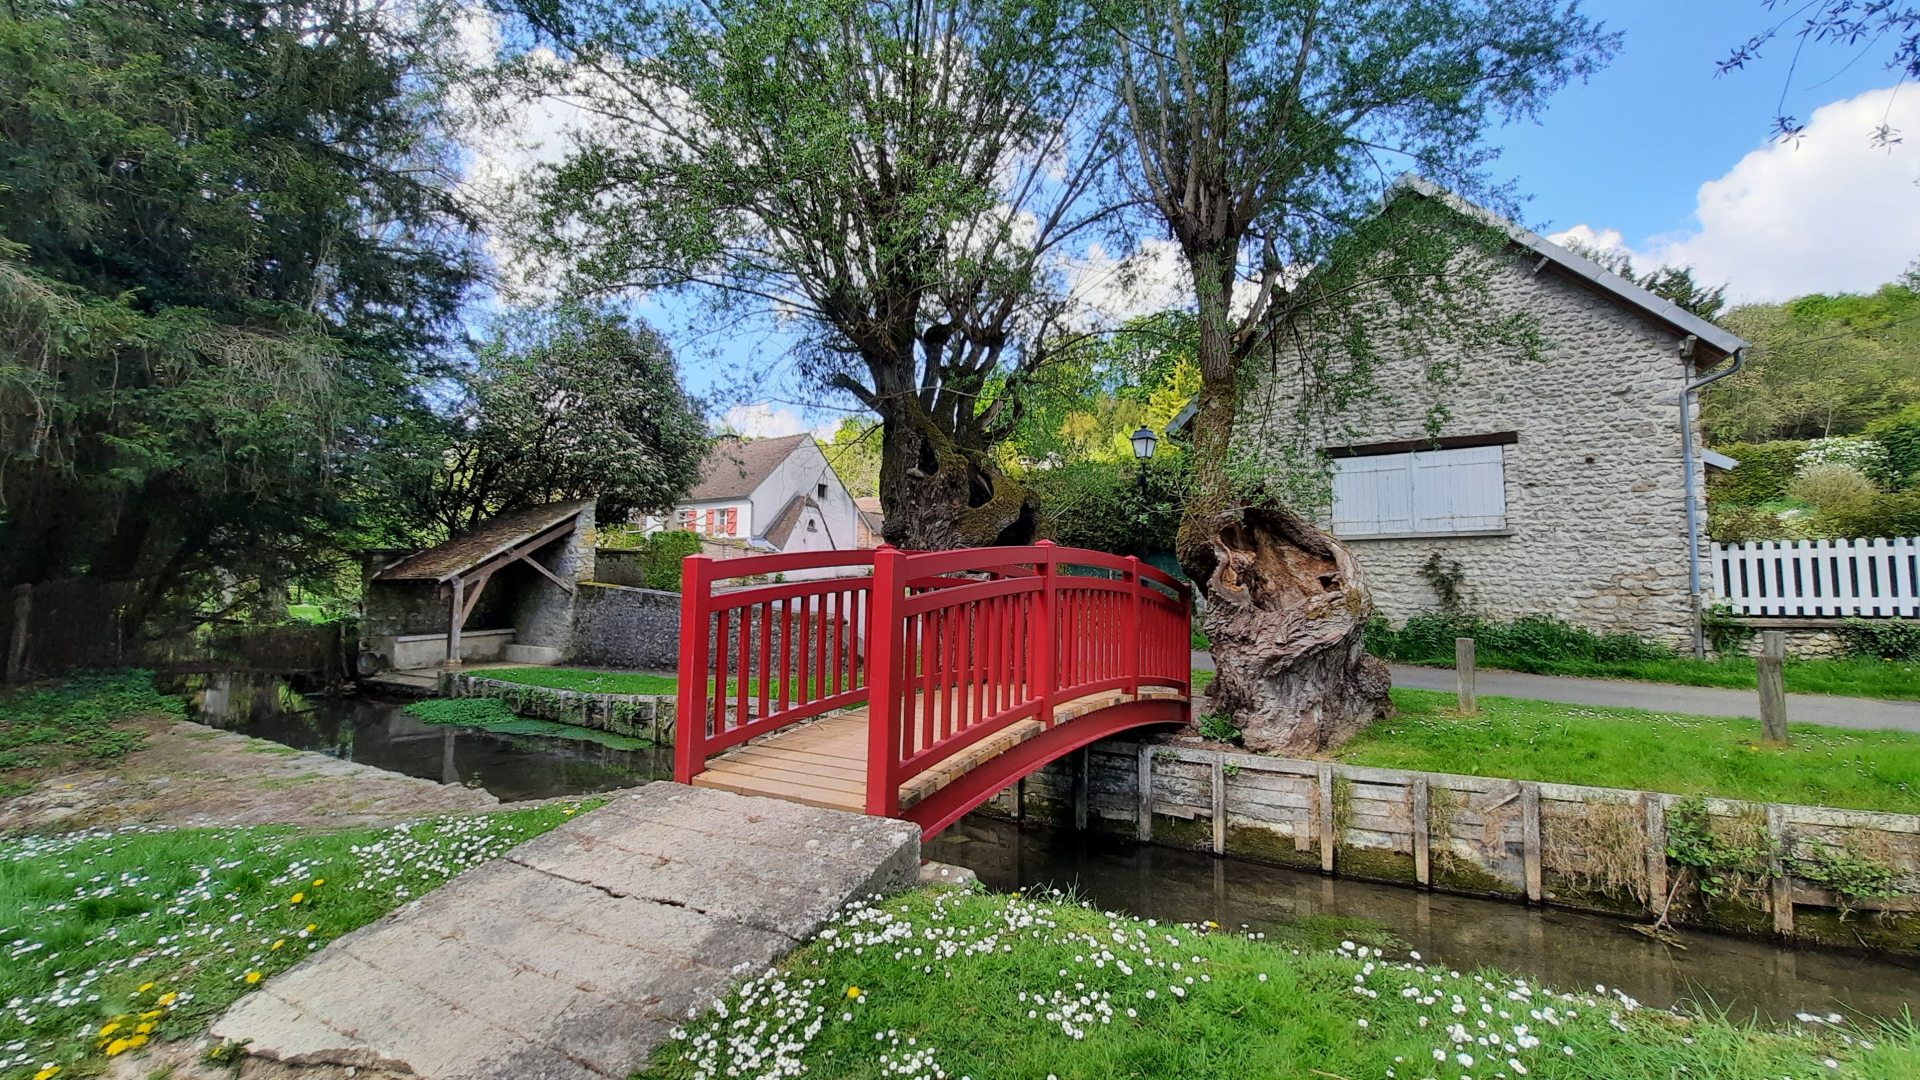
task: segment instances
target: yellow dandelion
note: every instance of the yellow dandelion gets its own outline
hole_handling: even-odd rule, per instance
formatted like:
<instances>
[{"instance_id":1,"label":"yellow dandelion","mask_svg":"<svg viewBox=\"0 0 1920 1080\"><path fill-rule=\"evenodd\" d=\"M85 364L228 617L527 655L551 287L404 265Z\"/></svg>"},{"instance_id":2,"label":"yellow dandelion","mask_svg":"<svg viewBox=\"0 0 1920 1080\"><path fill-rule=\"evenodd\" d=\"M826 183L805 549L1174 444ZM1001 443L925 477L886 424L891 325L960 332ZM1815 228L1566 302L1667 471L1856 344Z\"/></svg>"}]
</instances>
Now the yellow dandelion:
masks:
<instances>
[{"instance_id":1,"label":"yellow dandelion","mask_svg":"<svg viewBox=\"0 0 1920 1080\"><path fill-rule=\"evenodd\" d=\"M145 993L149 991L155 986L154 982L149 981L142 984L137 988L136 993Z\"/></svg>"},{"instance_id":2,"label":"yellow dandelion","mask_svg":"<svg viewBox=\"0 0 1920 1080\"><path fill-rule=\"evenodd\" d=\"M846 992L847 999L857 999L864 992L857 986L850 985Z\"/></svg>"},{"instance_id":3,"label":"yellow dandelion","mask_svg":"<svg viewBox=\"0 0 1920 1080\"><path fill-rule=\"evenodd\" d=\"M61 1066L55 1065L46 1065L34 1074L33 1080L50 1080L61 1071Z\"/></svg>"},{"instance_id":4,"label":"yellow dandelion","mask_svg":"<svg viewBox=\"0 0 1920 1080\"><path fill-rule=\"evenodd\" d=\"M304 928L306 933L312 933L318 929L318 925L311 923Z\"/></svg>"},{"instance_id":5,"label":"yellow dandelion","mask_svg":"<svg viewBox=\"0 0 1920 1080\"><path fill-rule=\"evenodd\" d=\"M303 902L305 898L304 892L296 892L289 900L289 904L297 905Z\"/></svg>"},{"instance_id":6,"label":"yellow dandelion","mask_svg":"<svg viewBox=\"0 0 1920 1080\"><path fill-rule=\"evenodd\" d=\"M140 1014L140 1019L145 1020L155 1019L163 1014L163 1010L157 1009L145 1012Z\"/></svg>"},{"instance_id":7,"label":"yellow dandelion","mask_svg":"<svg viewBox=\"0 0 1920 1080\"><path fill-rule=\"evenodd\" d=\"M170 1007L178 998L178 993L170 991L161 995L156 1000L156 1004L163 1007Z\"/></svg>"},{"instance_id":8,"label":"yellow dandelion","mask_svg":"<svg viewBox=\"0 0 1920 1080\"><path fill-rule=\"evenodd\" d=\"M131 1044L131 1040L123 1038L116 1039L109 1043L105 1050L105 1054L110 1057L117 1056L130 1048Z\"/></svg>"},{"instance_id":9,"label":"yellow dandelion","mask_svg":"<svg viewBox=\"0 0 1920 1080\"><path fill-rule=\"evenodd\" d=\"M156 1024L152 1021L147 1021L138 1025L135 1029L136 1034L143 1035L149 1034L155 1030Z\"/></svg>"},{"instance_id":10,"label":"yellow dandelion","mask_svg":"<svg viewBox=\"0 0 1920 1080\"><path fill-rule=\"evenodd\" d=\"M103 1025L98 1034L102 1037L106 1037L111 1035L122 1027L122 1021L119 1019L114 1019Z\"/></svg>"},{"instance_id":11,"label":"yellow dandelion","mask_svg":"<svg viewBox=\"0 0 1920 1080\"><path fill-rule=\"evenodd\" d=\"M255 970L248 972L245 976L245 981L249 984L257 984L263 977L261 971Z\"/></svg>"},{"instance_id":12,"label":"yellow dandelion","mask_svg":"<svg viewBox=\"0 0 1920 1080\"><path fill-rule=\"evenodd\" d=\"M144 1034L137 1034L126 1041L129 1049L137 1049L145 1044L149 1041L149 1037Z\"/></svg>"},{"instance_id":13,"label":"yellow dandelion","mask_svg":"<svg viewBox=\"0 0 1920 1080\"><path fill-rule=\"evenodd\" d=\"M312 883L314 887L319 887L325 884L325 878L315 878Z\"/></svg>"},{"instance_id":14,"label":"yellow dandelion","mask_svg":"<svg viewBox=\"0 0 1920 1080\"><path fill-rule=\"evenodd\" d=\"M280 950L285 944L284 939L277 939L271 944L270 949L273 950Z\"/></svg>"}]
</instances>

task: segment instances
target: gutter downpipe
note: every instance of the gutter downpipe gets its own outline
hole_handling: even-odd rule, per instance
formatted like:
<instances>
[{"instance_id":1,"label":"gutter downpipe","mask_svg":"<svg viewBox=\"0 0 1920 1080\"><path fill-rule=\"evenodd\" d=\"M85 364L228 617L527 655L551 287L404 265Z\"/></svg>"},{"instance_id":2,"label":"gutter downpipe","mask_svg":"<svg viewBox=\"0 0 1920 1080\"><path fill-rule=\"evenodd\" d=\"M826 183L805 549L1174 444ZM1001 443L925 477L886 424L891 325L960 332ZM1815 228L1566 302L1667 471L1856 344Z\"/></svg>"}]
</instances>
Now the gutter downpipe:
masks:
<instances>
[{"instance_id":1,"label":"gutter downpipe","mask_svg":"<svg viewBox=\"0 0 1920 1080\"><path fill-rule=\"evenodd\" d=\"M1685 496L1686 525L1689 551L1689 585L1694 656L1704 659L1706 650L1703 617L1703 601L1700 543L1700 498L1695 476L1695 462L1692 416L1693 396L1699 390L1742 369L1745 351L1743 346L1732 353L1732 363L1723 369L1685 384L1680 398ZM1691 371L1697 338L1690 335L1682 342L1681 349Z\"/></svg>"}]
</instances>

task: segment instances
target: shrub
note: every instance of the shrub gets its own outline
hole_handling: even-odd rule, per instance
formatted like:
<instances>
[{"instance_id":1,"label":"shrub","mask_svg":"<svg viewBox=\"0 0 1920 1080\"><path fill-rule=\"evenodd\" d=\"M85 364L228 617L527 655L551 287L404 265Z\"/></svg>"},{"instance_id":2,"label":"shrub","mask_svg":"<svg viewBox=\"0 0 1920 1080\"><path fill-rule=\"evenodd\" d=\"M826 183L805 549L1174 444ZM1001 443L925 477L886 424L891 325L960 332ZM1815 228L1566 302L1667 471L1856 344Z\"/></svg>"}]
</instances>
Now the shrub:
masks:
<instances>
[{"instance_id":1,"label":"shrub","mask_svg":"<svg viewBox=\"0 0 1920 1080\"><path fill-rule=\"evenodd\" d=\"M1876 421L1868 426L1867 433L1886 448L1889 470L1910 489L1920 483L1920 402L1907 406L1896 414Z\"/></svg>"},{"instance_id":2,"label":"shrub","mask_svg":"<svg viewBox=\"0 0 1920 1080\"><path fill-rule=\"evenodd\" d=\"M1370 621L1366 629L1367 650L1387 660L1433 664L1453 660L1456 637L1474 637L1479 655L1496 658L1521 667L1567 661L1608 662L1672 658L1673 652L1669 647L1628 634L1600 634L1545 614L1530 615L1508 623L1430 612L1409 618L1398 631L1380 617Z\"/></svg>"},{"instance_id":3,"label":"shrub","mask_svg":"<svg viewBox=\"0 0 1920 1080\"><path fill-rule=\"evenodd\" d=\"M1872 502L1879 491L1867 474L1855 466L1830 462L1814 462L1805 466L1789 485L1789 494L1811 505L1818 515L1833 515L1857 512Z\"/></svg>"},{"instance_id":4,"label":"shrub","mask_svg":"<svg viewBox=\"0 0 1920 1080\"><path fill-rule=\"evenodd\" d=\"M1797 469L1799 456L1808 448L1805 441L1786 440L1760 443L1738 443L1719 449L1740 462L1736 469L1727 472L1709 471L1708 491L1711 501L1728 505L1751 505L1775 501L1784 497Z\"/></svg>"},{"instance_id":5,"label":"shrub","mask_svg":"<svg viewBox=\"0 0 1920 1080\"><path fill-rule=\"evenodd\" d=\"M1798 471L1804 474L1809 468L1819 465L1841 465L1855 469L1876 483L1887 481L1892 476L1888 450L1875 439L1856 436L1815 439L1797 459Z\"/></svg>"},{"instance_id":6,"label":"shrub","mask_svg":"<svg viewBox=\"0 0 1920 1080\"><path fill-rule=\"evenodd\" d=\"M1762 506L1738 505L1716 505L1709 506L1708 535L1716 543L1729 544L1805 538L1807 524L1804 517L1787 518L1776 511Z\"/></svg>"},{"instance_id":7,"label":"shrub","mask_svg":"<svg viewBox=\"0 0 1920 1080\"><path fill-rule=\"evenodd\" d=\"M1839 632L1849 657L1912 662L1920 660L1920 622L1896 618L1871 620L1858 618L1845 619Z\"/></svg>"},{"instance_id":8,"label":"shrub","mask_svg":"<svg viewBox=\"0 0 1920 1080\"><path fill-rule=\"evenodd\" d=\"M1138 465L1132 462L1084 461L1033 470L1022 477L1039 502L1043 532L1058 544L1123 554L1172 550L1182 511L1188 476L1186 454L1169 452L1158 455L1148 465L1146 496L1142 499Z\"/></svg>"},{"instance_id":9,"label":"shrub","mask_svg":"<svg viewBox=\"0 0 1920 1080\"><path fill-rule=\"evenodd\" d=\"M1902 537L1920 536L1920 489L1874 495L1863 503L1817 515L1813 523L1817 536L1839 538Z\"/></svg>"},{"instance_id":10,"label":"shrub","mask_svg":"<svg viewBox=\"0 0 1920 1080\"><path fill-rule=\"evenodd\" d=\"M681 590L683 557L701 553L700 535L689 531L661 531L649 536L642 548L642 575L645 588L676 592Z\"/></svg>"}]
</instances>

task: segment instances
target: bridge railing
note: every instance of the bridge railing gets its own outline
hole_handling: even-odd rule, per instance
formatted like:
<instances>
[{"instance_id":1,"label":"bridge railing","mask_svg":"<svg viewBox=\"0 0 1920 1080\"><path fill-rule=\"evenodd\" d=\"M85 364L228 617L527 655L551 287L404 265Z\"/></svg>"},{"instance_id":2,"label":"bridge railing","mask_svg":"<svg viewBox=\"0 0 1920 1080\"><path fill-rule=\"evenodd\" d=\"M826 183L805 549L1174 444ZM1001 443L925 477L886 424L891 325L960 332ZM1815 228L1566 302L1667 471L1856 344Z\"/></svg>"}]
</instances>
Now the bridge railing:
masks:
<instances>
[{"instance_id":1,"label":"bridge railing","mask_svg":"<svg viewBox=\"0 0 1920 1080\"><path fill-rule=\"evenodd\" d=\"M1137 695L1146 686L1190 693L1189 588L1140 560L1043 543L1037 545L913 553L891 549L715 560L695 555L685 561L676 774L684 783L704 768L707 757L780 727L865 701L869 709L866 792L869 813L898 816L900 786L1018 723L1055 726L1057 706L1108 690ZM805 571L836 576L726 588L720 582Z\"/></svg>"}]
</instances>

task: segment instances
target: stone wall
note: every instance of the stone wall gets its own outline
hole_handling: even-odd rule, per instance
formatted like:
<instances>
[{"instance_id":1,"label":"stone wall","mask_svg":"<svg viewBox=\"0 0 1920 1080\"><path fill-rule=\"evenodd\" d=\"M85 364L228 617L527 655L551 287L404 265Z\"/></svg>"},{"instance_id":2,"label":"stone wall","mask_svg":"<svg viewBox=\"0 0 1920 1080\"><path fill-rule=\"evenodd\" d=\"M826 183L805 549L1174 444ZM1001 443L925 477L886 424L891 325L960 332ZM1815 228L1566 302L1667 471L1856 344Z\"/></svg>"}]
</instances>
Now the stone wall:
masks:
<instances>
[{"instance_id":1,"label":"stone wall","mask_svg":"<svg viewBox=\"0 0 1920 1080\"><path fill-rule=\"evenodd\" d=\"M1055 763L997 796L988 808L1001 814L1053 820L1157 843L1377 881L1644 916L1664 903L1678 871L1665 857L1669 817L1681 800L1668 794L1362 767L1230 752L1176 743L1109 740ZM1704 804L1715 835L1749 837L1775 854L1739 896L1713 901L1683 883L1674 902L1674 921L1714 929L1776 934L1822 944L1920 954L1920 816L1711 799ZM1842 850L1892 870L1896 897L1851 900L1854 915L1841 922L1842 899L1795 873L1826 853Z\"/></svg>"},{"instance_id":2,"label":"stone wall","mask_svg":"<svg viewBox=\"0 0 1920 1080\"><path fill-rule=\"evenodd\" d=\"M1846 654L1846 644L1838 632L1842 620L1807 618L1786 619L1778 618L1746 618L1738 620L1755 631L1754 636L1742 644L1740 652L1749 656L1758 655L1762 646L1759 631L1775 630L1784 633L1787 656L1800 659L1840 658Z\"/></svg>"},{"instance_id":3,"label":"stone wall","mask_svg":"<svg viewBox=\"0 0 1920 1080\"><path fill-rule=\"evenodd\" d=\"M502 700L515 714L650 740L656 745L671 745L675 735L676 699L670 695L593 694L563 689L531 686L467 673L449 672L442 675L441 692L449 697L490 697Z\"/></svg>"},{"instance_id":4,"label":"stone wall","mask_svg":"<svg viewBox=\"0 0 1920 1080\"><path fill-rule=\"evenodd\" d=\"M513 597L512 625L516 630L515 643L568 651L574 626L579 582L595 580L596 551L593 541L595 525L594 507L589 503L575 519L572 533L531 556L563 581L577 583L574 593L560 588L532 568L521 564L506 568L498 575L505 580L489 585L489 590L510 584L502 592Z\"/></svg>"},{"instance_id":5,"label":"stone wall","mask_svg":"<svg viewBox=\"0 0 1920 1080\"><path fill-rule=\"evenodd\" d=\"M638 670L674 671L678 663L680 612L680 594L670 592L584 582L578 586L574 604L570 663Z\"/></svg>"},{"instance_id":6,"label":"stone wall","mask_svg":"<svg viewBox=\"0 0 1920 1080\"><path fill-rule=\"evenodd\" d=\"M1356 539L1350 544L1372 586L1380 612L1395 622L1436 607L1436 596L1419 569L1433 554L1461 566L1465 599L1477 613L1504 619L1545 612L1603 632L1626 632L1677 642L1688 639L1691 628L1679 400L1687 374L1675 333L1589 288L1532 254L1499 261L1486 302L1491 308L1531 312L1549 345L1539 363L1492 352L1469 354L1445 343L1431 345L1431 354L1384 361L1373 374L1380 395L1328 425L1315 439L1320 447L1517 432L1517 442L1505 447L1506 528L1494 535ZM1283 375L1249 396L1252 438L1278 439L1299 428L1291 413L1298 394L1294 376ZM1427 373L1437 361L1457 364L1447 385L1436 384Z\"/></svg>"}]
</instances>

